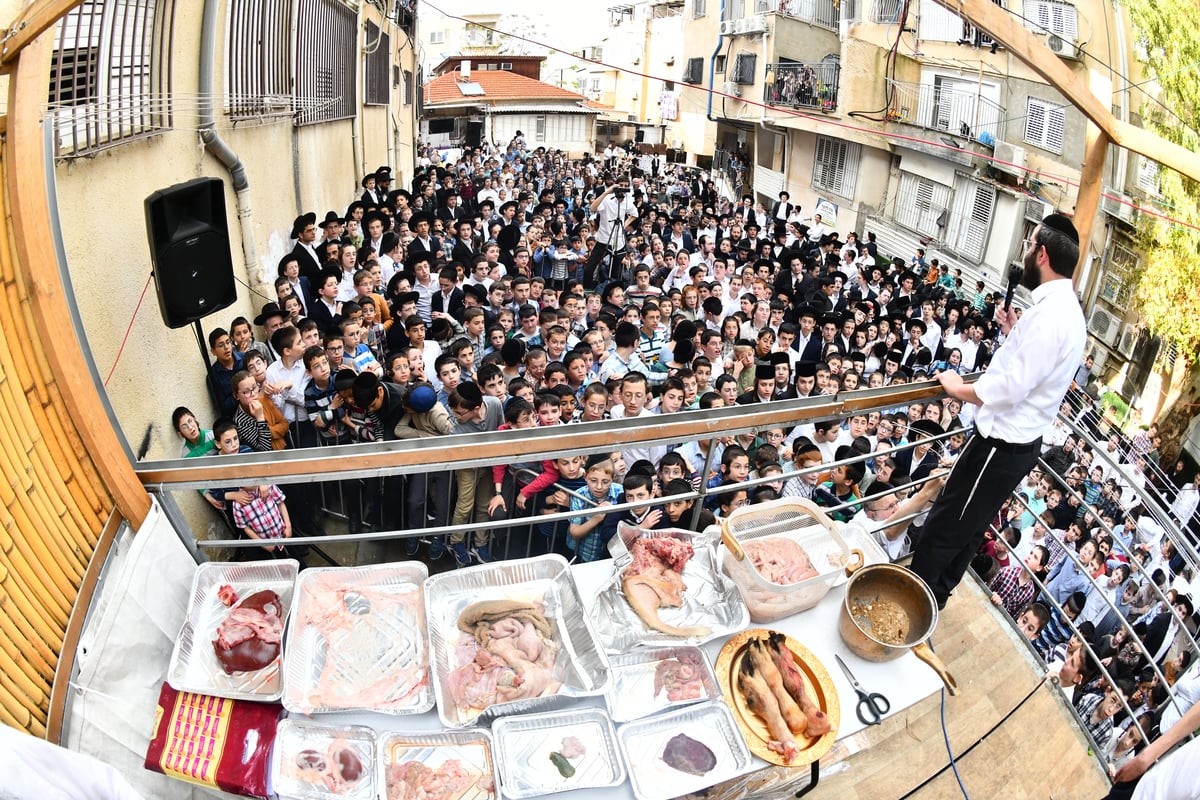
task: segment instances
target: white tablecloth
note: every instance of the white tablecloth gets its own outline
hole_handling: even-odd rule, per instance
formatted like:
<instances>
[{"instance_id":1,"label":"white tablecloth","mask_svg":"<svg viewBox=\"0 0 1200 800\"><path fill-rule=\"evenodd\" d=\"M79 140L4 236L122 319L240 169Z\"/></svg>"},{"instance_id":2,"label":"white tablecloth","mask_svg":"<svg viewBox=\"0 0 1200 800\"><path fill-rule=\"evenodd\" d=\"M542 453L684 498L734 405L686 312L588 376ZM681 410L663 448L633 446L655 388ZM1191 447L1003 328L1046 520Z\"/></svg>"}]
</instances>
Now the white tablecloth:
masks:
<instances>
[{"instance_id":1,"label":"white tablecloth","mask_svg":"<svg viewBox=\"0 0 1200 800\"><path fill-rule=\"evenodd\" d=\"M821 662L832 677L840 700L841 716L838 732L839 740L865 729L855 714L857 696L834 659L835 654L840 655L865 689L885 695L891 703L891 715L911 706L940 689L941 681L931 669L909 652L894 661L879 663L866 661L852 654L842 642L837 627L839 608L844 595L844 586L835 586L818 605L808 611L761 626L781 631L806 646ZM378 732L391 731L420 732L442 730L436 710L425 714L399 717L375 713L322 714L315 719L323 724L365 724ZM572 573L585 604L591 608L599 591L612 575L613 561L606 560L572 566ZM634 798L628 779L623 785L612 789L581 790L553 795L560 800L600 800L604 798ZM728 636L706 643L703 648L713 663ZM766 762L752 756L751 771L767 766ZM603 707L603 698L595 698L580 702Z\"/></svg>"}]
</instances>

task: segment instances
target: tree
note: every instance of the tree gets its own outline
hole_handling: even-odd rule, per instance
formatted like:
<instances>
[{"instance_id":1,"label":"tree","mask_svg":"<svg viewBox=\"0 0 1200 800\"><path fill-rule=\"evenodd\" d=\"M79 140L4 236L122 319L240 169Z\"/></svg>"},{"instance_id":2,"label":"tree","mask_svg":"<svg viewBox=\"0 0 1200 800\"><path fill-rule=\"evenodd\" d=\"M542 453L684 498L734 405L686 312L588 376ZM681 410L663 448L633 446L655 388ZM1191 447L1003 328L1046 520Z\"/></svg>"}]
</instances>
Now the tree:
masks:
<instances>
[{"instance_id":1,"label":"tree","mask_svg":"<svg viewBox=\"0 0 1200 800\"><path fill-rule=\"evenodd\" d=\"M1136 232L1143 255L1137 276L1135 306L1152 333L1163 339L1163 353L1178 352L1172 375L1163 380L1168 389L1164 415L1159 419L1165 445L1179 443L1193 414L1191 408L1200 394L1200 361L1194 356L1200 348L1200 207L1200 184L1172 170L1159 168L1156 182L1162 199L1155 203L1165 215L1179 221L1171 222L1141 213ZM1148 83L1146 94L1130 89L1128 102L1135 102L1139 93L1143 100L1141 109L1143 125L1157 135L1196 152L1200 148L1200 86L1195 69L1200 62L1200 26L1179 22L1194 17L1195 0L1132 0L1127 6L1136 36L1138 59Z\"/></svg>"}]
</instances>

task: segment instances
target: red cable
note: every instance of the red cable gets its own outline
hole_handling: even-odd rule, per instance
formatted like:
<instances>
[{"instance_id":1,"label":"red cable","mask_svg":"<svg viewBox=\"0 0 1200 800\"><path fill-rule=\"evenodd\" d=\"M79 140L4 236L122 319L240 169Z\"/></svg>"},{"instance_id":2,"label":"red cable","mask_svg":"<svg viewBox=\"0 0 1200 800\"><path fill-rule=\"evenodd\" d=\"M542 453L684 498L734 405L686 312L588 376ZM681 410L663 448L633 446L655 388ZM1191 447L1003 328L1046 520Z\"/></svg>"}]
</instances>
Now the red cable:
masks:
<instances>
[{"instance_id":1,"label":"red cable","mask_svg":"<svg viewBox=\"0 0 1200 800\"><path fill-rule=\"evenodd\" d=\"M1055 174L1034 169L939 141L933 141L914 136L866 128L823 116L817 116L740 97L700 86L685 84L689 88L697 89L774 112L892 140L917 143L967 154L990 162L1018 168L1035 175L1054 179L1079 189L1080 183ZM576 55L540 41L501 30L447 12L427 1L423 4L448 18L456 20L518 40L533 44L578 60L644 78L667 82L671 79ZM1200 225L1181 220L1136 204L1118 196L1102 193L1102 196L1138 211L1174 224L1200 231Z\"/></svg>"},{"instance_id":2,"label":"red cable","mask_svg":"<svg viewBox=\"0 0 1200 800\"><path fill-rule=\"evenodd\" d=\"M104 386L107 386L118 364L130 334L132 327L150 284L152 277L152 273L148 278L137 303L111 369L104 381Z\"/></svg>"}]
</instances>

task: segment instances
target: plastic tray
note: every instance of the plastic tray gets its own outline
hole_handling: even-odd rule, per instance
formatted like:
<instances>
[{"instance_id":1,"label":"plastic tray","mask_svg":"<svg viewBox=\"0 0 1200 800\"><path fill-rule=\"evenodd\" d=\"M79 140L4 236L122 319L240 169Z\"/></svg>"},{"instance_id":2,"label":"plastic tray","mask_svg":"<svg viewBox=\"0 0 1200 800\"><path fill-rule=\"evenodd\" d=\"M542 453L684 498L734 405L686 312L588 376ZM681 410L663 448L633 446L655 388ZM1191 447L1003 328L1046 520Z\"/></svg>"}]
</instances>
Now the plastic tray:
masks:
<instances>
[{"instance_id":1,"label":"plastic tray","mask_svg":"<svg viewBox=\"0 0 1200 800\"><path fill-rule=\"evenodd\" d=\"M503 794L513 800L578 789L613 787L624 783L626 770L617 748L615 734L611 721L602 709L586 708L571 711L509 717L498 720L493 726ZM564 737L575 737L584 745L586 751L569 762L575 771L570 777L564 777L549 757L551 753L561 750Z\"/></svg>"},{"instance_id":2,"label":"plastic tray","mask_svg":"<svg viewBox=\"0 0 1200 800\"><path fill-rule=\"evenodd\" d=\"M376 772L375 763L376 741L374 732L370 728L362 726L328 726L287 719L279 723L273 758L274 789L278 794L300 800L339 800L344 797L353 800L374 800L376 793ZM304 780L296 763L298 754L306 750L314 751L324 757L332 775L333 763L332 750L336 747L349 749L357 758L361 767L361 777L345 786L343 791L334 791L335 783L320 783Z\"/></svg>"},{"instance_id":3,"label":"plastic tray","mask_svg":"<svg viewBox=\"0 0 1200 800\"><path fill-rule=\"evenodd\" d=\"M647 648L609 657L613 683L605 697L611 718L617 723L633 721L665 710L719 698L721 691L709 660L701 648L687 645L674 647ZM671 700L667 688L659 686L656 692L656 678L660 664L669 661L681 662L694 665L696 672L694 686L698 690L694 697Z\"/></svg>"}]
</instances>

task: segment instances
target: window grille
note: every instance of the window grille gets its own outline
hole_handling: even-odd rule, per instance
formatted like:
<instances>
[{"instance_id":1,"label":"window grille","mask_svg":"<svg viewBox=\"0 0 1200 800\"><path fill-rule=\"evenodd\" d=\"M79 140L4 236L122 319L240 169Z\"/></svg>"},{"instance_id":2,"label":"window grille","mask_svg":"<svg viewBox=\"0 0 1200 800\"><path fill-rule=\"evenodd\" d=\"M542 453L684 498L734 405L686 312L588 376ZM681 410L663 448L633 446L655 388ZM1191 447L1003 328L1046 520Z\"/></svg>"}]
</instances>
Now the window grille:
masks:
<instances>
[{"instance_id":1,"label":"window grille","mask_svg":"<svg viewBox=\"0 0 1200 800\"><path fill-rule=\"evenodd\" d=\"M390 61L390 37L371 22L367 20L366 29L366 46L372 49L364 56L364 105L388 105L390 98L390 89L388 80Z\"/></svg>"},{"instance_id":2,"label":"window grille","mask_svg":"<svg viewBox=\"0 0 1200 800\"><path fill-rule=\"evenodd\" d=\"M816 150L812 186L851 200L854 195L861 154L861 145L818 135Z\"/></svg>"},{"instance_id":3,"label":"window grille","mask_svg":"<svg viewBox=\"0 0 1200 800\"><path fill-rule=\"evenodd\" d=\"M297 29L295 92L294 105L297 125L351 118L354 114L356 96L355 87L356 61L358 50L356 12L337 0L297 0L299 4L299 19L304 22Z\"/></svg>"}]
</instances>

